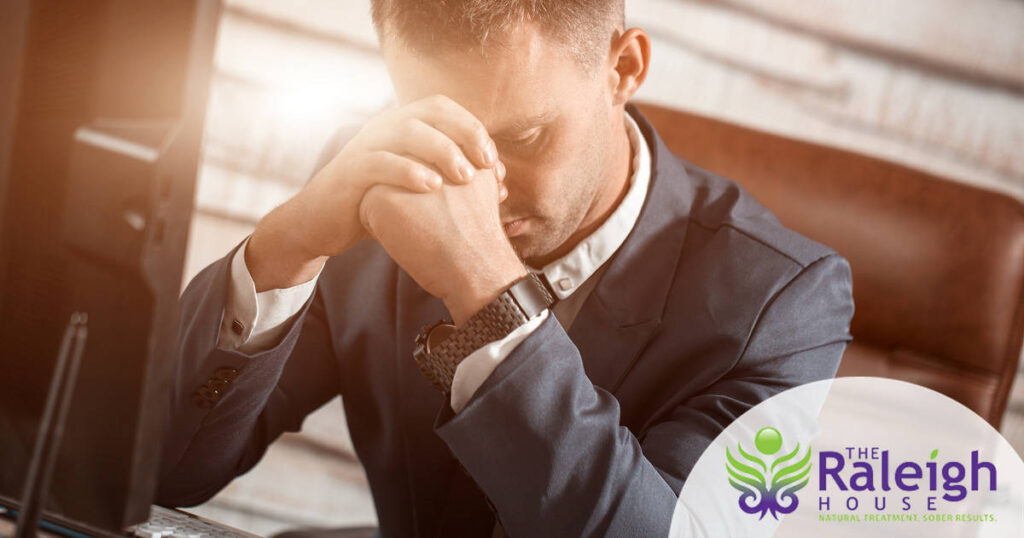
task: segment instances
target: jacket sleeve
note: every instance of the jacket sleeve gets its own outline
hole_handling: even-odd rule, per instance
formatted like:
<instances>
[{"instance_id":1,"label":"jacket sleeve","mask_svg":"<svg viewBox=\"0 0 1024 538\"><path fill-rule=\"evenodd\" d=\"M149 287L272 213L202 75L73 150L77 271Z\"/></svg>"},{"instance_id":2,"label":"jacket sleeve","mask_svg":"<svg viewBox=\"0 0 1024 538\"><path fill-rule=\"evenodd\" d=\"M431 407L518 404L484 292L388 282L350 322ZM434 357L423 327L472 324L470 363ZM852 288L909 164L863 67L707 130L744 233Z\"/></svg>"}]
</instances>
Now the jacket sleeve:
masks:
<instances>
[{"instance_id":1,"label":"jacket sleeve","mask_svg":"<svg viewBox=\"0 0 1024 538\"><path fill-rule=\"evenodd\" d=\"M690 469L710 442L734 419L764 399L790 387L834 376L849 336L848 329L853 310L849 269L844 259L833 254L808 265L765 304L736 363L728 373L696 395L686 397L636 436L620 423L619 403L612 394L592 384L586 376L579 352L557 321L552 317L512 352L457 415L444 407L435 426L438 433L495 506L501 524L511 536L667 536L676 502Z\"/></svg>"},{"instance_id":2,"label":"jacket sleeve","mask_svg":"<svg viewBox=\"0 0 1024 538\"><path fill-rule=\"evenodd\" d=\"M166 429L157 497L157 504L180 506L198 505L211 497L235 477L251 468L262 456L268 445L284 431L297 431L306 415L340 393L338 370L332 350L323 303L317 290L308 300L280 342L270 349L249 355L236 350L218 349L217 345L230 279L230 266L235 250L202 271L192 280L182 296L176 371Z\"/></svg>"}]
</instances>

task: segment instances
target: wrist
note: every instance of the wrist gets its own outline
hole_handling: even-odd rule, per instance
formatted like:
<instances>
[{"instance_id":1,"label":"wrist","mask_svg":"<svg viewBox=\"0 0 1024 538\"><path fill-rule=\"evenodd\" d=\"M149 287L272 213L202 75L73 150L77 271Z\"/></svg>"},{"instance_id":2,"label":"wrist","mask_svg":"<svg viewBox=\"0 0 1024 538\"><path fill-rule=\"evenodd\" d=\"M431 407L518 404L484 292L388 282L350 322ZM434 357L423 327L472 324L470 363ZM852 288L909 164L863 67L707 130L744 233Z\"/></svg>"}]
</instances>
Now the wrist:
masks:
<instances>
[{"instance_id":1,"label":"wrist","mask_svg":"<svg viewBox=\"0 0 1024 538\"><path fill-rule=\"evenodd\" d=\"M461 327L467 320L494 300L516 282L529 274L522 262L512 253L510 257L506 257L499 263L494 264L489 271L477 278L472 278L470 282L463 282L454 293L442 298L456 327Z\"/></svg>"},{"instance_id":2,"label":"wrist","mask_svg":"<svg viewBox=\"0 0 1024 538\"><path fill-rule=\"evenodd\" d=\"M328 256L318 254L307 248L302 233L307 229L302 223L296 221L295 216L301 216L302 211L292 207L293 201L289 201L270 213L260 221L249 240L245 253L245 262L258 292L273 289L285 289L307 282L318 274Z\"/></svg>"}]
</instances>

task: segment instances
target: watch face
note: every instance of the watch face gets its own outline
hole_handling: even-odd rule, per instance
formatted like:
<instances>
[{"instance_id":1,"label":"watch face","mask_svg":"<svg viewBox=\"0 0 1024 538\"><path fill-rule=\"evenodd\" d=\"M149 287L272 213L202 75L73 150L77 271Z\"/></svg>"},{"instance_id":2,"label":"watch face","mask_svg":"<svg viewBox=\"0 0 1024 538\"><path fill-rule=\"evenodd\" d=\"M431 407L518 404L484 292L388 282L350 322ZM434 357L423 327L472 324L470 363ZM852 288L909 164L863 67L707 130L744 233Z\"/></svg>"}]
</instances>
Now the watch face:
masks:
<instances>
[{"instance_id":1,"label":"watch face","mask_svg":"<svg viewBox=\"0 0 1024 538\"><path fill-rule=\"evenodd\" d=\"M456 329L455 325L446 323L442 323L433 328L428 335L425 348L427 353L431 353L432 348L436 347L446 340Z\"/></svg>"}]
</instances>

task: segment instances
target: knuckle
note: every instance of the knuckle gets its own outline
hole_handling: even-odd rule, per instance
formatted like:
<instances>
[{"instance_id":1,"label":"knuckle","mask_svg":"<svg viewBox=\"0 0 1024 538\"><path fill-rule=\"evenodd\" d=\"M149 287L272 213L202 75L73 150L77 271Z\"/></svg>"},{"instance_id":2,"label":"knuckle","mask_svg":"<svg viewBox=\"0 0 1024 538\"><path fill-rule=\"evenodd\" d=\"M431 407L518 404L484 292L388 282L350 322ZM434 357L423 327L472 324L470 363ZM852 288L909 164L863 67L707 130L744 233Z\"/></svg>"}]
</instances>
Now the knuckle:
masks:
<instances>
[{"instance_id":1,"label":"knuckle","mask_svg":"<svg viewBox=\"0 0 1024 538\"><path fill-rule=\"evenodd\" d=\"M446 108L451 106L454 102L447 96L443 94L434 94L428 98L428 102L433 106L439 108Z\"/></svg>"},{"instance_id":2,"label":"knuckle","mask_svg":"<svg viewBox=\"0 0 1024 538\"><path fill-rule=\"evenodd\" d=\"M406 161L402 175L403 180L410 184L420 184L426 177L425 171L424 167L416 163L410 161Z\"/></svg>"},{"instance_id":3,"label":"knuckle","mask_svg":"<svg viewBox=\"0 0 1024 538\"><path fill-rule=\"evenodd\" d=\"M419 120L414 118L407 118L400 122L396 129L399 136L403 138L414 139L418 131L418 124Z\"/></svg>"},{"instance_id":4,"label":"knuckle","mask_svg":"<svg viewBox=\"0 0 1024 538\"><path fill-rule=\"evenodd\" d=\"M383 151L377 150L366 155L358 164L358 174L364 178L370 177L388 172L387 154Z\"/></svg>"},{"instance_id":5,"label":"knuckle","mask_svg":"<svg viewBox=\"0 0 1024 538\"><path fill-rule=\"evenodd\" d=\"M490 136L484 126L478 122L473 122L471 129L471 135L476 143L481 145L482 147L486 147L490 140Z\"/></svg>"},{"instance_id":6,"label":"knuckle","mask_svg":"<svg viewBox=\"0 0 1024 538\"><path fill-rule=\"evenodd\" d=\"M470 117L465 120L460 122L461 136L465 137L465 143L473 145L484 145L490 138L489 134L483 125L474 117Z\"/></svg>"},{"instance_id":7,"label":"knuckle","mask_svg":"<svg viewBox=\"0 0 1024 538\"><path fill-rule=\"evenodd\" d=\"M365 227L372 227L376 219L378 211L377 207L378 205L376 194L372 194L368 192L359 206L359 219Z\"/></svg>"},{"instance_id":8,"label":"knuckle","mask_svg":"<svg viewBox=\"0 0 1024 538\"><path fill-rule=\"evenodd\" d=\"M370 216L375 213L375 209L378 205L380 200L380 189L375 186L367 190L364 195L360 207L361 212L366 216Z\"/></svg>"},{"instance_id":9,"label":"knuckle","mask_svg":"<svg viewBox=\"0 0 1024 538\"><path fill-rule=\"evenodd\" d=\"M455 164L459 164L463 157L463 153L460 147L453 141L446 139L439 142L438 150L443 159Z\"/></svg>"}]
</instances>

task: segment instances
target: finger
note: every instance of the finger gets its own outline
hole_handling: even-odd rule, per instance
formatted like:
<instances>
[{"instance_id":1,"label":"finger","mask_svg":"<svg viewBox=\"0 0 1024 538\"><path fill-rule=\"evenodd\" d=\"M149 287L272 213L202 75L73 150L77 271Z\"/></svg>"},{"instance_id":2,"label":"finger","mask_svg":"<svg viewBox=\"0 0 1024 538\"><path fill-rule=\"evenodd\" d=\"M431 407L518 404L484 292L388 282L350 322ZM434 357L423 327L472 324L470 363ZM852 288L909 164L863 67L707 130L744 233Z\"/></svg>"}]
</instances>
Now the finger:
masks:
<instances>
[{"instance_id":1,"label":"finger","mask_svg":"<svg viewBox=\"0 0 1024 538\"><path fill-rule=\"evenodd\" d=\"M389 185L401 187L414 192L428 192L433 191L441 187L443 180L438 172L422 162L386 151L374 151L367 155L363 162L362 177L368 178L371 183Z\"/></svg>"},{"instance_id":2,"label":"finger","mask_svg":"<svg viewBox=\"0 0 1024 538\"><path fill-rule=\"evenodd\" d=\"M465 155L480 168L490 168L496 165L498 161L496 145L479 119L455 101L443 95L435 95L409 105L407 113L411 114L434 127L446 135L462 148Z\"/></svg>"},{"instance_id":3,"label":"finger","mask_svg":"<svg viewBox=\"0 0 1024 538\"><path fill-rule=\"evenodd\" d=\"M506 176L507 170L504 164L499 160L496 164L495 169L495 173L498 181L503 182Z\"/></svg>"},{"instance_id":4,"label":"finger","mask_svg":"<svg viewBox=\"0 0 1024 538\"><path fill-rule=\"evenodd\" d=\"M443 173L452 183L461 184L471 181L476 169L465 156L461 147L441 132L421 120L414 118L410 118L402 121L398 129L399 133L392 146L397 152L407 154L419 160L430 164Z\"/></svg>"},{"instance_id":5,"label":"finger","mask_svg":"<svg viewBox=\"0 0 1024 538\"><path fill-rule=\"evenodd\" d=\"M509 193L507 187L503 183L499 183L499 203L504 202L507 198Z\"/></svg>"}]
</instances>

